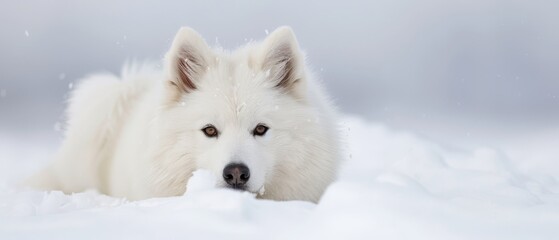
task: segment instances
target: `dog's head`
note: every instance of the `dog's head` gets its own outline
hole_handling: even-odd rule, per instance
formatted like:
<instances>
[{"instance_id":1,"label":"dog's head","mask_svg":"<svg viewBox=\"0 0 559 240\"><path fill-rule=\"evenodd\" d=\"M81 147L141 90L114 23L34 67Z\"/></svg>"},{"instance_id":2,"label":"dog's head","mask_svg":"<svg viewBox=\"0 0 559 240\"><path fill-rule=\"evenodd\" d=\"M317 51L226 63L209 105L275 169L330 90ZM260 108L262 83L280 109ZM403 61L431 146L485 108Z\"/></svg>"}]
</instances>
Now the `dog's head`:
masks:
<instances>
[{"instance_id":1,"label":"dog's head","mask_svg":"<svg viewBox=\"0 0 559 240\"><path fill-rule=\"evenodd\" d=\"M166 147L169 151L174 152L173 162L184 162L188 160L195 163L194 169L207 169L218 175L220 186L257 192L274 179L290 177L283 173L299 166L297 162L305 159L305 153L309 151L307 143L317 137L312 130L318 119L313 109L308 107L306 75L304 57L290 28L282 27L273 32L261 43L250 44L231 53L210 48L198 33L189 28L183 28L178 32L166 57L167 84L164 98L166 104L159 118L165 118L162 128L166 129L167 138L171 138ZM181 164L173 164L177 169L169 169L173 171L181 171ZM285 184L296 179L281 179Z\"/></svg>"}]
</instances>

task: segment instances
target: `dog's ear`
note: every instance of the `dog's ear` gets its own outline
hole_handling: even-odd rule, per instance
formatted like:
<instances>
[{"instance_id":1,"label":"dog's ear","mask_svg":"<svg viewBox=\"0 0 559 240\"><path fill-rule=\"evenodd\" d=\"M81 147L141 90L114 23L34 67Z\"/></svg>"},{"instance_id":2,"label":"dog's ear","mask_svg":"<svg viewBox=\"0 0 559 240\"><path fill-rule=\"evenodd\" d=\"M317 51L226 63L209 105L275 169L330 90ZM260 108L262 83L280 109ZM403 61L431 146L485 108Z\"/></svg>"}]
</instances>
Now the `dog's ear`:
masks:
<instances>
[{"instance_id":1,"label":"dog's ear","mask_svg":"<svg viewBox=\"0 0 559 240\"><path fill-rule=\"evenodd\" d=\"M259 57L261 60L261 69L267 73L268 78L276 83L276 87L288 90L296 90L304 76L304 57L298 46L298 44L292 29L284 26L277 29L270 34L263 42Z\"/></svg>"},{"instance_id":2,"label":"dog's ear","mask_svg":"<svg viewBox=\"0 0 559 240\"><path fill-rule=\"evenodd\" d=\"M184 92L189 92L196 89L196 84L198 80L205 72L209 66L209 60L212 59L212 51L201 36L194 30L188 27L184 27L179 30L174 39L171 48L166 55L166 65L167 75L172 84Z\"/></svg>"}]
</instances>

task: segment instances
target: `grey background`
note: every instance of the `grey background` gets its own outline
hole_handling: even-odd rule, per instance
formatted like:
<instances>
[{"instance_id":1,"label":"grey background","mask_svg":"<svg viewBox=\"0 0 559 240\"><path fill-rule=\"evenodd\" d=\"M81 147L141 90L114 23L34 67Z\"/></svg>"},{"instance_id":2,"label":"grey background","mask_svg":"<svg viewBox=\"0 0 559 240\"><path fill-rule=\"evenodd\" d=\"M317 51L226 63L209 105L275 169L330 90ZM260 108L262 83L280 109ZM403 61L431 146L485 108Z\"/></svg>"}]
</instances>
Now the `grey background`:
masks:
<instances>
[{"instance_id":1,"label":"grey background","mask_svg":"<svg viewBox=\"0 0 559 240\"><path fill-rule=\"evenodd\" d=\"M342 111L393 126L414 129L420 133L426 129L454 129L456 134L470 134L468 128L506 124L517 126L556 125L559 115L559 3L555 1L448 1L438 0L416 1L405 0L357 1L84 1L23 1L2 1L0 8L0 134L34 137L48 135L58 136L64 103L70 87L79 78L89 73L104 71L118 73L125 60L161 60L179 26L190 26L200 32L210 44L232 49L253 39L258 40L280 25L291 25L313 68L323 80Z\"/></svg>"}]
</instances>

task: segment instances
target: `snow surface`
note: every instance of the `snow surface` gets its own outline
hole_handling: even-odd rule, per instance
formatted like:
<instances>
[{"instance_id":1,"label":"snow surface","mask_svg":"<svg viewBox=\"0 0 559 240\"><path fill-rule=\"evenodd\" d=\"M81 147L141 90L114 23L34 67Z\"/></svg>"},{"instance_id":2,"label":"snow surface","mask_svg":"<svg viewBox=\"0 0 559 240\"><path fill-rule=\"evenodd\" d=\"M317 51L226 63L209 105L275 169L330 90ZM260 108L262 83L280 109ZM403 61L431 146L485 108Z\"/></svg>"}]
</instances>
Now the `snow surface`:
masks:
<instances>
[{"instance_id":1,"label":"snow surface","mask_svg":"<svg viewBox=\"0 0 559 240\"><path fill-rule=\"evenodd\" d=\"M58 192L41 192L15 188L12 179L15 175L29 174L30 164L12 157L7 160L14 148L26 148L1 138L0 159L1 168L0 191L0 239L232 239L477 239L556 239L559 234L559 185L556 173L557 161L537 161L520 165L515 156L529 156L527 152L518 151L519 155L513 156L498 149L480 148L470 151L438 144L406 132L398 132L379 124L366 122L349 116L343 120L345 162L338 181L330 186L318 205L301 201L281 202L255 199L253 194L216 188L209 172L197 171L188 183L190 189L184 196L153 199L133 202L101 195L93 191L68 195ZM26 157L41 158L46 157L29 153Z\"/></svg>"}]
</instances>

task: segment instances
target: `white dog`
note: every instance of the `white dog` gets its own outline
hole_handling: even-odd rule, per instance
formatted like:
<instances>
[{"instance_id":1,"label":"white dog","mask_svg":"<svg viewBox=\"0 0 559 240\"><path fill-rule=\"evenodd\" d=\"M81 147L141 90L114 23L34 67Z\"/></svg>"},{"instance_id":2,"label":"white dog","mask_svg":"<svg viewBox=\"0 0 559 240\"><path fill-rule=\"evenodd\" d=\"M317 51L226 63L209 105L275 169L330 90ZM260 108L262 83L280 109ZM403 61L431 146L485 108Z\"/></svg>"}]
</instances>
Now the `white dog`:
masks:
<instances>
[{"instance_id":1,"label":"white dog","mask_svg":"<svg viewBox=\"0 0 559 240\"><path fill-rule=\"evenodd\" d=\"M305 65L305 59L290 28L281 27L269 35L263 42L251 44L229 53L218 49L211 49L195 31L189 28L180 28L166 57L164 74L130 73L119 78L108 75L97 75L84 79L72 95L69 106L66 138L54 162L45 169L28 180L28 184L36 188L61 190L65 192L76 192L94 188L108 195L125 197L131 200L180 195L186 191L186 183L196 169L206 169L216 174L219 187L228 187L258 193L261 198L279 200L304 200L317 202L329 184L335 179L339 164L338 128L336 124L336 112L320 85L315 81Z\"/></svg>"}]
</instances>

